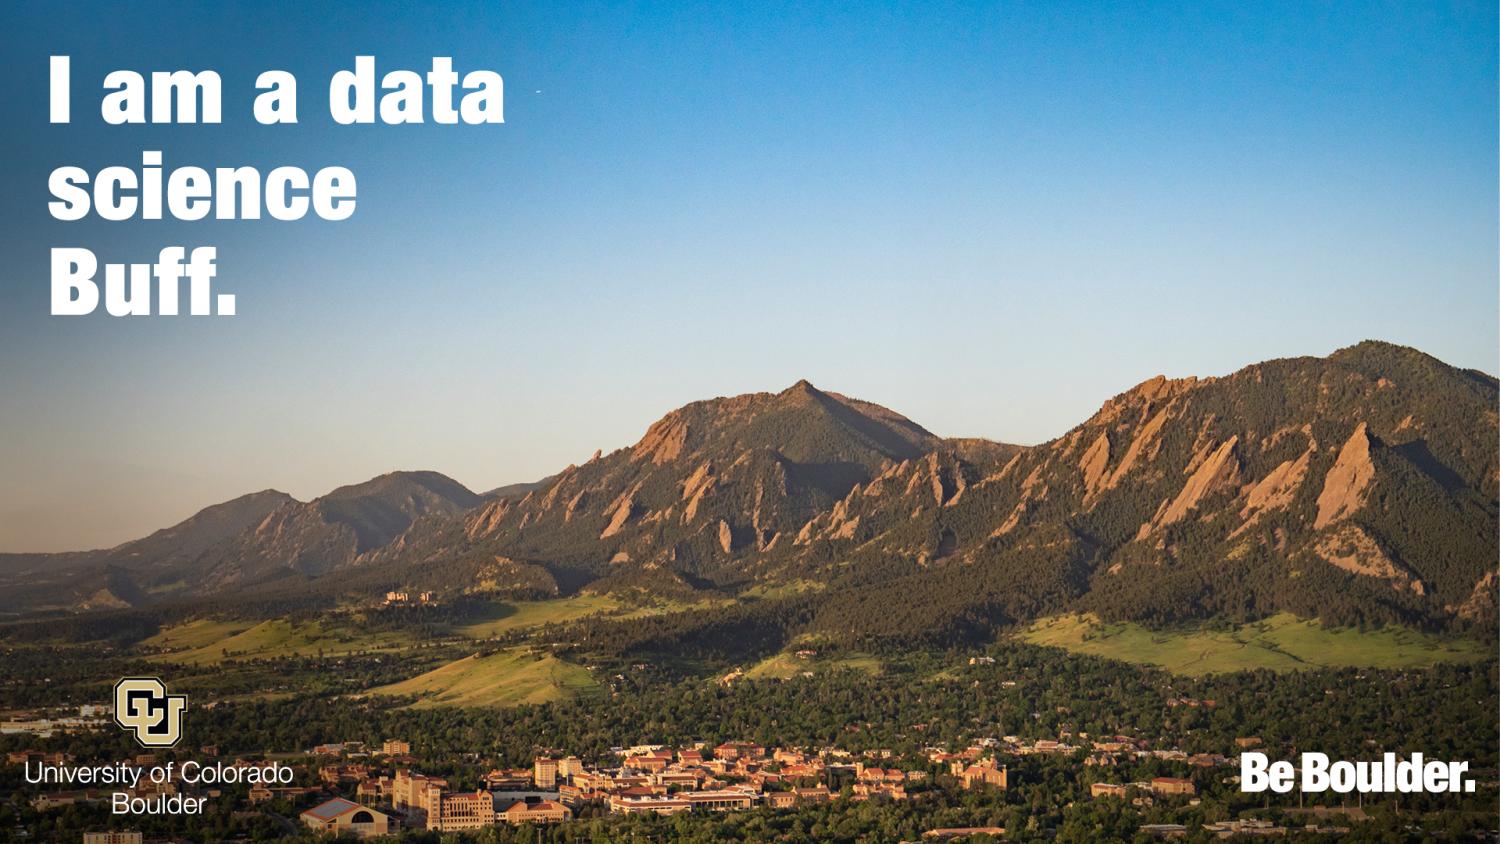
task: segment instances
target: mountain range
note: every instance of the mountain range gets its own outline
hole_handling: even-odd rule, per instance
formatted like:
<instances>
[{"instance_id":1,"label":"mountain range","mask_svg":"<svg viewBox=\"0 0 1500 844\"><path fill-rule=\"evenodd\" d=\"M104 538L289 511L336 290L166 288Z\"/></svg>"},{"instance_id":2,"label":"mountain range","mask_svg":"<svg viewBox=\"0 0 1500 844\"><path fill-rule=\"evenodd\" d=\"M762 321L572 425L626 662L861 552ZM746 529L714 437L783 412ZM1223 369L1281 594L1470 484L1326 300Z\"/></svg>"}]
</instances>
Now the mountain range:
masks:
<instances>
[{"instance_id":1,"label":"mountain range","mask_svg":"<svg viewBox=\"0 0 1500 844\"><path fill-rule=\"evenodd\" d=\"M482 595L541 597L585 591L662 596L763 594L777 589L820 593L815 612L829 624L943 626L961 620L995 623L1065 609L1160 622L1223 616L1250 619L1285 610L1342 623L1397 621L1439 628L1495 627L1500 483L1496 379L1399 346L1368 341L1330 355L1267 361L1218 378L1150 379L1104 403L1094 415L1054 440L1034 446L940 437L892 410L798 382L785 390L694 402L662 417L633 446L602 454L541 481L477 494L436 472L395 472L303 502L269 489L209 507L182 523L112 549L78 553L0 555L0 606L12 612L157 605L246 596L311 595L330 601L375 600L389 589L432 591L442 598Z\"/></svg>"}]
</instances>

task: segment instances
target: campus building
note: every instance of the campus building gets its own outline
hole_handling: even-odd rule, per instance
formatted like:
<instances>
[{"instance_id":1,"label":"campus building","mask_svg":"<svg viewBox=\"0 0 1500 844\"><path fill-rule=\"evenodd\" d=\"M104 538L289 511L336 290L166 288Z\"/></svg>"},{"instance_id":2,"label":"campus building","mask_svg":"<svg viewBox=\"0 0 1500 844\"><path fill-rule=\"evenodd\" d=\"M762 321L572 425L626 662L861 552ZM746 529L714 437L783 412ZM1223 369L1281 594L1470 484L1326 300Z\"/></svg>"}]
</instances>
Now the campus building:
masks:
<instances>
[{"instance_id":1,"label":"campus building","mask_svg":"<svg viewBox=\"0 0 1500 844\"><path fill-rule=\"evenodd\" d=\"M304 825L313 830L338 835L349 833L361 838L385 835L390 831L390 818L382 812L342 798L335 798L301 813L300 817Z\"/></svg>"},{"instance_id":2,"label":"campus building","mask_svg":"<svg viewBox=\"0 0 1500 844\"><path fill-rule=\"evenodd\" d=\"M447 831L480 829L495 822L494 798L488 791L449 793L440 793L431 805L427 815L427 829Z\"/></svg>"},{"instance_id":3,"label":"campus building","mask_svg":"<svg viewBox=\"0 0 1500 844\"><path fill-rule=\"evenodd\" d=\"M558 823L572 818L572 811L566 806L556 801L545 800L533 803L518 800L502 811L496 813L497 819L515 825L526 823L539 824Z\"/></svg>"}]
</instances>

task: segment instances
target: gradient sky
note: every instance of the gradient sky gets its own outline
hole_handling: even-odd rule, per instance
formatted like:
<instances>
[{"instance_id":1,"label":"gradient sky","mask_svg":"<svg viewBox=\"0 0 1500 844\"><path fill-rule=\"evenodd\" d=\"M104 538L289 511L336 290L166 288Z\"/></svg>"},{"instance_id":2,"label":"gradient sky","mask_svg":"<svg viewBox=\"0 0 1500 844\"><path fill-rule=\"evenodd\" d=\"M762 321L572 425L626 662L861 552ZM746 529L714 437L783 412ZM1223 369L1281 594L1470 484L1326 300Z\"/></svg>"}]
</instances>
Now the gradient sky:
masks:
<instances>
[{"instance_id":1,"label":"gradient sky","mask_svg":"<svg viewBox=\"0 0 1500 844\"><path fill-rule=\"evenodd\" d=\"M1495 372L1500 338L1497 183L1497 14L1494 2L822 4L441 4L46 4L7 8L0 200L0 551L106 547L181 519L204 505L270 486L305 498L397 468L436 468L477 490L538 477L633 441L663 412L693 399L786 387L800 378L899 410L936 432L1032 443L1061 434L1113 395L1152 375L1222 374L1263 358L1328 352L1368 337L1414 345L1451 363ZM142 149L163 149L167 165L350 166L359 178L359 211L347 222L53 222L46 211L48 174L57 166L137 165ZM146 261L168 245L218 245L222 290L238 295L236 318L49 317L48 247L89 246L104 261ZM375 54L380 71L427 68L434 54L505 76L507 123L499 126L336 126L326 115L326 81L360 54ZM226 84L222 126L107 126L98 118L99 80L114 70L217 69ZM261 127L250 117L255 75L267 68L297 73L301 124ZM49 54L73 55L74 123L48 124L46 68Z\"/></svg>"}]
</instances>

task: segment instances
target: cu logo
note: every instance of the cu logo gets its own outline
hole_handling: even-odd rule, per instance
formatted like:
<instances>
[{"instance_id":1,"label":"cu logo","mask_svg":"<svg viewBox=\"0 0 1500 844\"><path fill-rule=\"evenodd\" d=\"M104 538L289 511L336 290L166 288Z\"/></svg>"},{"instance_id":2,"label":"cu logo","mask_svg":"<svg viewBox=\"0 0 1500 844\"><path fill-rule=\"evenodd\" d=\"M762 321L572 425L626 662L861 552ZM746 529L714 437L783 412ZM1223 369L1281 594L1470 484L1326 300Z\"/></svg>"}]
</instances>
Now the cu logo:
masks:
<instances>
[{"instance_id":1,"label":"cu logo","mask_svg":"<svg viewBox=\"0 0 1500 844\"><path fill-rule=\"evenodd\" d=\"M186 695L169 695L164 683L156 677L133 677L120 679L114 686L114 719L121 728L132 731L140 745L150 748L165 748L175 746L181 737L182 717L187 701Z\"/></svg>"}]
</instances>

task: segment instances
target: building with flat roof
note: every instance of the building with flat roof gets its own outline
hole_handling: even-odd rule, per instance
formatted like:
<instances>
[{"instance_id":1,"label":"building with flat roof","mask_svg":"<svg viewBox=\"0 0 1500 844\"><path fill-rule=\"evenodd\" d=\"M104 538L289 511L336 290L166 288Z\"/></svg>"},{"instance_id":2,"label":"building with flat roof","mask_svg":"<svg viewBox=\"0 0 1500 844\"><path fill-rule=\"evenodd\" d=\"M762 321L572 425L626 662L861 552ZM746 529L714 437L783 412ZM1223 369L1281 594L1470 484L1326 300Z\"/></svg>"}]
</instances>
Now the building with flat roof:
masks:
<instances>
[{"instance_id":1,"label":"building with flat roof","mask_svg":"<svg viewBox=\"0 0 1500 844\"><path fill-rule=\"evenodd\" d=\"M409 822L418 825L425 825L426 818L434 811L444 789L448 784L445 779L428 776L408 770L399 770L390 784L390 797L393 807L407 814Z\"/></svg>"},{"instance_id":2,"label":"building with flat roof","mask_svg":"<svg viewBox=\"0 0 1500 844\"><path fill-rule=\"evenodd\" d=\"M1185 795L1196 795L1196 786L1191 779L1168 777L1159 777L1151 780L1151 790L1158 794Z\"/></svg>"},{"instance_id":3,"label":"building with flat roof","mask_svg":"<svg viewBox=\"0 0 1500 844\"><path fill-rule=\"evenodd\" d=\"M537 788L544 789L552 789L556 786L559 770L558 760L546 757L539 757L534 760L533 773L533 780Z\"/></svg>"},{"instance_id":4,"label":"building with flat roof","mask_svg":"<svg viewBox=\"0 0 1500 844\"><path fill-rule=\"evenodd\" d=\"M664 815L671 815L691 810L692 806L689 802L679 797L653 796L636 796L614 795L610 801L610 811L622 814L643 814L652 813Z\"/></svg>"},{"instance_id":5,"label":"building with flat roof","mask_svg":"<svg viewBox=\"0 0 1500 844\"><path fill-rule=\"evenodd\" d=\"M993 837L999 837L1004 835L1005 831L1003 827L995 826L987 826L983 827L969 827L937 828L923 832L923 838L944 841L956 838L966 838L979 835L987 835Z\"/></svg>"},{"instance_id":6,"label":"building with flat roof","mask_svg":"<svg viewBox=\"0 0 1500 844\"><path fill-rule=\"evenodd\" d=\"M624 814L635 814L652 813L669 815L694 809L719 812L749 809L758 801L759 795L753 791L735 788L706 791L686 791L668 795L616 795L611 798L610 806L612 811Z\"/></svg>"}]
</instances>

